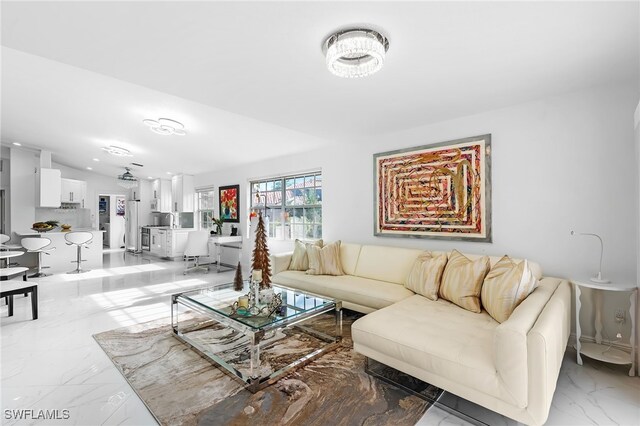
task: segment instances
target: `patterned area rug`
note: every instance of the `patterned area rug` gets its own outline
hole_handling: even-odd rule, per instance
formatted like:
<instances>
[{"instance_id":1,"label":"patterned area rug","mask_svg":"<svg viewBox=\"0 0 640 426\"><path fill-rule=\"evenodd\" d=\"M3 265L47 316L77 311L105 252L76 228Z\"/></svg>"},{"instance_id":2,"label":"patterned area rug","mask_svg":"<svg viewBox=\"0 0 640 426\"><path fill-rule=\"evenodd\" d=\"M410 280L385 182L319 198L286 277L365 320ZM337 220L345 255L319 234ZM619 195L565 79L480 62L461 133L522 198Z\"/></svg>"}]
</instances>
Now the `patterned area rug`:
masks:
<instances>
[{"instance_id":1,"label":"patterned area rug","mask_svg":"<svg viewBox=\"0 0 640 426\"><path fill-rule=\"evenodd\" d=\"M96 334L94 338L144 402L161 425L254 425L258 424L291 425L414 425L431 405L425 400L407 393L365 373L365 358L352 350L351 324L361 315L344 310L343 342L336 350L327 353L268 387L254 394L244 389L240 381L211 364L172 335L169 320L152 322ZM319 344L317 339L308 337L296 329L292 328L271 337L262 351L266 364L274 367L301 353L307 353ZM248 358L247 350L239 346L236 351L226 346L229 359L241 366ZM207 339L220 338L224 347L227 342L238 340L228 335L220 335L220 328L212 324ZM326 328L334 322L329 314L313 319L318 329ZM420 392L434 400L443 391L428 384ZM202 318L193 317L193 323L198 325L198 333L203 333Z\"/></svg>"}]
</instances>

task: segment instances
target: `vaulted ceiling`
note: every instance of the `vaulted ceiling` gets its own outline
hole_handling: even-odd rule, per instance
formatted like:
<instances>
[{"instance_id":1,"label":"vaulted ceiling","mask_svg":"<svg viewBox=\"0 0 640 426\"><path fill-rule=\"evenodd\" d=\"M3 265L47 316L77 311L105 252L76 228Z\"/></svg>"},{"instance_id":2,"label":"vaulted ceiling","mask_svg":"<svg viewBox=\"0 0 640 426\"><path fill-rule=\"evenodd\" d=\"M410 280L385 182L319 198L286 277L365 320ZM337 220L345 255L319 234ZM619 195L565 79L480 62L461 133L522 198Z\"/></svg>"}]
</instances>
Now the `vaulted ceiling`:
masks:
<instances>
[{"instance_id":1,"label":"vaulted ceiling","mask_svg":"<svg viewBox=\"0 0 640 426\"><path fill-rule=\"evenodd\" d=\"M638 2L172 2L2 2L2 141L17 141L52 150L56 160L75 167L93 166L92 158L103 159L96 171L111 174L122 161L103 156L100 147L113 143L130 149L135 160L148 166L144 174L159 175L167 171L196 173L339 143L356 143L369 136L485 111L586 87L639 77L639 15ZM334 30L369 24L387 35L391 44L383 70L367 79L337 79L326 70L321 48L323 40ZM167 116L185 123L188 136L162 136L151 133L140 120Z\"/></svg>"}]
</instances>

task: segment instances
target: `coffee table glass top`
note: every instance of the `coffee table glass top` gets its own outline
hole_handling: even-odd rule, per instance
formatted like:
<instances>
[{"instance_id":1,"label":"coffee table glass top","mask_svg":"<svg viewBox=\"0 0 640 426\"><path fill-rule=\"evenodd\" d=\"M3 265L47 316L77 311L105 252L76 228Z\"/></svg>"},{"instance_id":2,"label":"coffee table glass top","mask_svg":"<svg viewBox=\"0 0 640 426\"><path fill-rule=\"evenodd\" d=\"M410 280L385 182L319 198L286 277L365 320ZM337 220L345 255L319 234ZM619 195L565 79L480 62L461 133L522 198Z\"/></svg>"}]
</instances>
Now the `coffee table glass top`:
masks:
<instances>
[{"instance_id":1,"label":"coffee table glass top","mask_svg":"<svg viewBox=\"0 0 640 426\"><path fill-rule=\"evenodd\" d=\"M315 311L325 311L330 307L335 306L334 300L308 294L298 290L293 290L275 285L271 286L275 293L280 294L282 299L282 306L286 306L286 311L282 312L284 316L276 313L270 316L263 315L249 316L237 313L232 315L232 304L237 301L239 297L248 293L249 289L247 283L242 291L234 291L232 283L229 283L180 293L177 297L185 301L194 303L203 308L232 319L252 328L259 329L294 320L296 317L311 314Z\"/></svg>"}]
</instances>

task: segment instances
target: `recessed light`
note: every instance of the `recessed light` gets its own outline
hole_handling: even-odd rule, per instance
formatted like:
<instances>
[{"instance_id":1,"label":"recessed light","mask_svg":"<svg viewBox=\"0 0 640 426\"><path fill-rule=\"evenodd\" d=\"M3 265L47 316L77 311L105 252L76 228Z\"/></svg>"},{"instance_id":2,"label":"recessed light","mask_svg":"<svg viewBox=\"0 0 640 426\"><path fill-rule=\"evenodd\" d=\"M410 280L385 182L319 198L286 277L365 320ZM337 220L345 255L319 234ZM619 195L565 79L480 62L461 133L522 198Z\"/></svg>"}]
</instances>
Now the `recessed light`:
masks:
<instances>
[{"instance_id":1,"label":"recessed light","mask_svg":"<svg viewBox=\"0 0 640 426\"><path fill-rule=\"evenodd\" d=\"M88 170L93 170L93 168L88 166L85 168Z\"/></svg>"},{"instance_id":2,"label":"recessed light","mask_svg":"<svg viewBox=\"0 0 640 426\"><path fill-rule=\"evenodd\" d=\"M111 145L112 146L106 147L101 148L108 153L115 156L128 157L132 156L132 155L129 150L119 147Z\"/></svg>"},{"instance_id":3,"label":"recessed light","mask_svg":"<svg viewBox=\"0 0 640 426\"><path fill-rule=\"evenodd\" d=\"M18 146L22 146L22 144L18 142L13 142L13 145Z\"/></svg>"},{"instance_id":4,"label":"recessed light","mask_svg":"<svg viewBox=\"0 0 640 426\"><path fill-rule=\"evenodd\" d=\"M173 174L172 172L166 172L166 174L170 175L174 175Z\"/></svg>"},{"instance_id":5,"label":"recessed light","mask_svg":"<svg viewBox=\"0 0 640 426\"><path fill-rule=\"evenodd\" d=\"M148 179L155 179L153 177L149 176L148 175Z\"/></svg>"},{"instance_id":6,"label":"recessed light","mask_svg":"<svg viewBox=\"0 0 640 426\"><path fill-rule=\"evenodd\" d=\"M100 160L97 158L93 158L94 163L95 162L99 162Z\"/></svg>"}]
</instances>

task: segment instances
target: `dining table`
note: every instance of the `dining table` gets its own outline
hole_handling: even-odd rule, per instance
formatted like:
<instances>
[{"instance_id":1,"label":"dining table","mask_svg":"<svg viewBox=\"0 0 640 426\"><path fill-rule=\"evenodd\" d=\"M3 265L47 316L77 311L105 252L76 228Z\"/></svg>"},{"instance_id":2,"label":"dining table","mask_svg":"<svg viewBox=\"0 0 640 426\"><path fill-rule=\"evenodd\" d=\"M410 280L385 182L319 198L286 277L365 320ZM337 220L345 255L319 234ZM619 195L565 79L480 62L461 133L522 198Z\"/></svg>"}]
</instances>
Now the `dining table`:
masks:
<instances>
[{"instance_id":1,"label":"dining table","mask_svg":"<svg viewBox=\"0 0 640 426\"><path fill-rule=\"evenodd\" d=\"M6 268L8 263L8 259L13 257L17 257L22 255L26 252L22 251L0 251L0 267L2 268Z\"/></svg>"}]
</instances>

